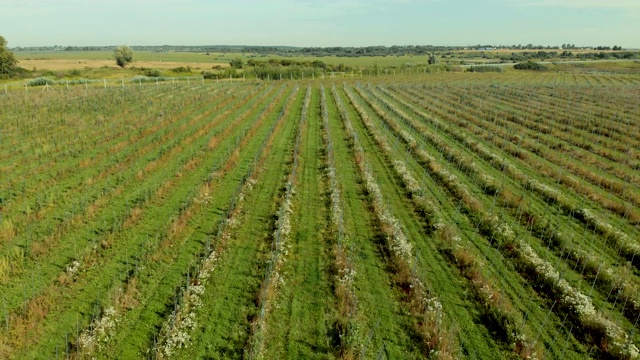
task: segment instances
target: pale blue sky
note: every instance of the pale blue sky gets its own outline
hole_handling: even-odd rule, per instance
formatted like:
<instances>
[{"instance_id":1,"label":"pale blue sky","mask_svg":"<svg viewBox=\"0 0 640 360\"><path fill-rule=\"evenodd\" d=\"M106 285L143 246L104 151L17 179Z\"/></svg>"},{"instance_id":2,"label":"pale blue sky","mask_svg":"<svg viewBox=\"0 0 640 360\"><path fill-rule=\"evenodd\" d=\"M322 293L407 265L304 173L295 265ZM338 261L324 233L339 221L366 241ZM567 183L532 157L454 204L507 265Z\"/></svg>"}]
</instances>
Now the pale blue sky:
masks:
<instances>
[{"instance_id":1,"label":"pale blue sky","mask_svg":"<svg viewBox=\"0 0 640 360\"><path fill-rule=\"evenodd\" d=\"M40 0L0 0L0 34L9 41L9 46L68 45L250 45L337 46L400 45L423 45L526 44L559 45L566 43L580 45L620 45L626 48L640 48L640 0L342 0L279 0L269 1L247 0Z\"/></svg>"}]
</instances>

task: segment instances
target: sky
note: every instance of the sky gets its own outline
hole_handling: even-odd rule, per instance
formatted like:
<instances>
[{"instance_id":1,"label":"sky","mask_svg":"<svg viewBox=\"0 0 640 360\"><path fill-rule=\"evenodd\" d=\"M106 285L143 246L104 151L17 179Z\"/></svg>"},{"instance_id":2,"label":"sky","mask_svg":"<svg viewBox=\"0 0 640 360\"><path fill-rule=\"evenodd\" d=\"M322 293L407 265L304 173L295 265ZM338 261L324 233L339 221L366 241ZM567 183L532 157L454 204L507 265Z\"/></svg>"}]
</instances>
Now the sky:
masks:
<instances>
[{"instance_id":1,"label":"sky","mask_svg":"<svg viewBox=\"0 0 640 360\"><path fill-rule=\"evenodd\" d=\"M551 45L574 44L578 46L617 45L627 48L640 48L640 0L314 0L225 0L0 0L0 34L6 38L10 47L24 46L155 45L282 45L315 47L338 46L409 45L509 45L518 44Z\"/></svg>"}]
</instances>

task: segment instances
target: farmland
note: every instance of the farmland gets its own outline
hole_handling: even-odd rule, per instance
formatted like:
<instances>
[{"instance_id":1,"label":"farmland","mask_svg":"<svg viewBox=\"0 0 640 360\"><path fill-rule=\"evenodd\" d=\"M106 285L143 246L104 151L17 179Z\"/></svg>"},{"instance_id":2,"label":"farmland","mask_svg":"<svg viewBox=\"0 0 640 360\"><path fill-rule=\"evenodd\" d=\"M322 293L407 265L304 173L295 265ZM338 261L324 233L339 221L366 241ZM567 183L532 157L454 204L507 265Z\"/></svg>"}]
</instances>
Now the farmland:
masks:
<instances>
[{"instance_id":1,"label":"farmland","mask_svg":"<svg viewBox=\"0 0 640 360\"><path fill-rule=\"evenodd\" d=\"M640 77L634 74L540 73L510 71L498 74L446 73L294 81L190 82L20 89L0 95L0 359L234 358L543 359L640 359Z\"/></svg>"}]
</instances>

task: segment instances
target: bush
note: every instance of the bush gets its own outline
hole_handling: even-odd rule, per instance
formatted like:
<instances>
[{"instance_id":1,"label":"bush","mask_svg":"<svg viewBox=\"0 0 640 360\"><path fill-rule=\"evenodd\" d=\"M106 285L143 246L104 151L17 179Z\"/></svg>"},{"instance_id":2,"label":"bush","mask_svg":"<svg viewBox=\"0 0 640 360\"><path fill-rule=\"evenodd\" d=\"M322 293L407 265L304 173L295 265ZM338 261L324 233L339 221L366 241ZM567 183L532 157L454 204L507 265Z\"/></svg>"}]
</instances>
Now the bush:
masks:
<instances>
[{"instance_id":1,"label":"bush","mask_svg":"<svg viewBox=\"0 0 640 360\"><path fill-rule=\"evenodd\" d=\"M29 86L37 86L54 85L55 81L51 79L43 77L38 77L27 82L26 85Z\"/></svg>"},{"instance_id":2,"label":"bush","mask_svg":"<svg viewBox=\"0 0 640 360\"><path fill-rule=\"evenodd\" d=\"M171 69L173 72L178 73L189 73L191 72L191 68L190 66L184 67L185 66L181 66L176 68Z\"/></svg>"},{"instance_id":3,"label":"bush","mask_svg":"<svg viewBox=\"0 0 640 360\"><path fill-rule=\"evenodd\" d=\"M205 79L217 79L221 77L217 74L212 72L207 71L203 71L202 73L202 77Z\"/></svg>"},{"instance_id":4,"label":"bush","mask_svg":"<svg viewBox=\"0 0 640 360\"><path fill-rule=\"evenodd\" d=\"M61 77L61 74L54 72L50 70L46 70L41 72L41 76L39 77L52 77L56 78Z\"/></svg>"},{"instance_id":5,"label":"bush","mask_svg":"<svg viewBox=\"0 0 640 360\"><path fill-rule=\"evenodd\" d=\"M150 77L158 77L162 76L161 72L157 69L145 69L144 74L145 76Z\"/></svg>"},{"instance_id":6,"label":"bush","mask_svg":"<svg viewBox=\"0 0 640 360\"><path fill-rule=\"evenodd\" d=\"M150 77L142 75L140 75L133 77L131 80L131 82L136 82L134 83L143 82L148 82L153 80Z\"/></svg>"},{"instance_id":7,"label":"bush","mask_svg":"<svg viewBox=\"0 0 640 360\"><path fill-rule=\"evenodd\" d=\"M0 79L4 79L19 78L23 79L24 78L31 78L32 76L29 71L23 68L19 67L16 66L10 70L11 71L5 74L1 73L0 74Z\"/></svg>"},{"instance_id":8,"label":"bush","mask_svg":"<svg viewBox=\"0 0 640 360\"><path fill-rule=\"evenodd\" d=\"M69 80L65 82L66 84L71 85L83 85L89 83L95 83L96 81L97 80L81 79L75 79L73 80Z\"/></svg>"},{"instance_id":9,"label":"bush","mask_svg":"<svg viewBox=\"0 0 640 360\"><path fill-rule=\"evenodd\" d=\"M242 69L243 67L243 62L241 58L235 58L229 62L230 66L235 69Z\"/></svg>"},{"instance_id":10,"label":"bush","mask_svg":"<svg viewBox=\"0 0 640 360\"><path fill-rule=\"evenodd\" d=\"M532 62L533 61L528 61L525 63L519 63L515 65L514 64L514 69L521 70L525 70L542 71L547 69L546 67L538 63Z\"/></svg>"},{"instance_id":11,"label":"bush","mask_svg":"<svg viewBox=\"0 0 640 360\"><path fill-rule=\"evenodd\" d=\"M503 67L501 66L470 66L467 71L470 72L492 72L501 73L505 71Z\"/></svg>"}]
</instances>

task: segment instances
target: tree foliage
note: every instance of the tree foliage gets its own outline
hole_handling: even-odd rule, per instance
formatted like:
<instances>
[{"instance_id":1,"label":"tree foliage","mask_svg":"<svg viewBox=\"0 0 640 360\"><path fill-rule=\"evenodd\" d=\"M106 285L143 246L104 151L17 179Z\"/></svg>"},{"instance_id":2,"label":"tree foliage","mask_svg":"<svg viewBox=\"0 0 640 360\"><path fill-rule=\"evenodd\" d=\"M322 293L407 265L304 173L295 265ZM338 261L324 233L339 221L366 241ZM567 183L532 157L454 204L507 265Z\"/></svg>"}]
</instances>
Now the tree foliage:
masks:
<instances>
[{"instance_id":1,"label":"tree foliage","mask_svg":"<svg viewBox=\"0 0 640 360\"><path fill-rule=\"evenodd\" d=\"M434 65L438 63L439 61L435 53L433 53L429 55L428 64L430 65Z\"/></svg>"},{"instance_id":2,"label":"tree foliage","mask_svg":"<svg viewBox=\"0 0 640 360\"><path fill-rule=\"evenodd\" d=\"M503 67L501 66L492 66L486 65L484 66L473 66L469 67L467 71L470 72L492 72L501 73L505 71Z\"/></svg>"},{"instance_id":3,"label":"tree foliage","mask_svg":"<svg viewBox=\"0 0 640 360\"><path fill-rule=\"evenodd\" d=\"M114 57L116 61L117 65L124 68L125 66L133 61L133 53L132 49L125 45L117 47L114 51Z\"/></svg>"},{"instance_id":4,"label":"tree foliage","mask_svg":"<svg viewBox=\"0 0 640 360\"><path fill-rule=\"evenodd\" d=\"M17 69L16 65L17 61L13 53L6 48L7 42L5 38L0 35L0 75L12 75Z\"/></svg>"},{"instance_id":5,"label":"tree foliage","mask_svg":"<svg viewBox=\"0 0 640 360\"><path fill-rule=\"evenodd\" d=\"M230 61L230 66L235 69L242 69L243 65L243 60L240 58L234 58L234 59Z\"/></svg>"},{"instance_id":6,"label":"tree foliage","mask_svg":"<svg viewBox=\"0 0 640 360\"><path fill-rule=\"evenodd\" d=\"M541 71L546 70L546 67L539 63L538 63L530 61L523 63L519 63L515 65L514 64L514 69L521 70L528 70Z\"/></svg>"}]
</instances>

